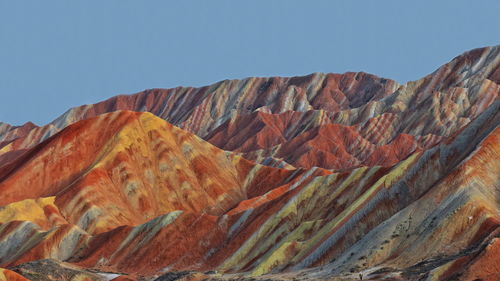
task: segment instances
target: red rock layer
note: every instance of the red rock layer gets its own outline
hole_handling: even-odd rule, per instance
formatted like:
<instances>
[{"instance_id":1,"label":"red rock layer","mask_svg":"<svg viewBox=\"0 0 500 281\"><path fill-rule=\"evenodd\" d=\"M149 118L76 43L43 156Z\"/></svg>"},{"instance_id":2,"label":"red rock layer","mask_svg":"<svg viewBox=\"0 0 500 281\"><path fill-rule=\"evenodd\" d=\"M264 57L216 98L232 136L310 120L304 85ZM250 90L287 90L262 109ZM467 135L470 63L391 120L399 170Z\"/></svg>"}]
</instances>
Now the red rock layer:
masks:
<instances>
[{"instance_id":1,"label":"red rock layer","mask_svg":"<svg viewBox=\"0 0 500 281\"><path fill-rule=\"evenodd\" d=\"M325 122L301 133L293 132L291 130L302 130L298 126L302 123L297 118L303 117L302 113L292 112L276 115L259 112L254 114L242 116L221 126L205 139L211 143L223 149L242 153L245 158L265 163L265 159L271 158L280 159L294 166L310 168L314 166L337 170L350 169L362 166L372 166L376 165L391 166L395 164L417 150L434 145L406 134L400 134L386 144L382 141L373 138L371 131L362 130L363 126L347 126L329 123ZM361 133L372 139L368 141Z\"/></svg>"}]
</instances>

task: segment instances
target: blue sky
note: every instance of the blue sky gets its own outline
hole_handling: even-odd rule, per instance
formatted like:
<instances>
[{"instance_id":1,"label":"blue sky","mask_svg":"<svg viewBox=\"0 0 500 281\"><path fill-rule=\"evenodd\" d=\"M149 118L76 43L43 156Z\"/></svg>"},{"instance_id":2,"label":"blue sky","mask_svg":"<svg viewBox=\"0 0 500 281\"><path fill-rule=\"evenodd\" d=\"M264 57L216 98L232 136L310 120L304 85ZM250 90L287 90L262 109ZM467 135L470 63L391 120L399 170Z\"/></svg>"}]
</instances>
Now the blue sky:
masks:
<instances>
[{"instance_id":1,"label":"blue sky","mask_svg":"<svg viewBox=\"0 0 500 281\"><path fill-rule=\"evenodd\" d=\"M71 107L87 103L94 103L118 94L133 93L149 88L166 88L178 86L201 86L221 80L254 76L292 76L320 72L364 71L403 82L420 78L466 50L483 46L500 44L499 1L464 1L460 0L424 1L379 0L375 1L276 1L129 1L125 0L87 1L0 1L0 121L18 125L30 120L41 125L50 121Z\"/></svg>"}]
</instances>

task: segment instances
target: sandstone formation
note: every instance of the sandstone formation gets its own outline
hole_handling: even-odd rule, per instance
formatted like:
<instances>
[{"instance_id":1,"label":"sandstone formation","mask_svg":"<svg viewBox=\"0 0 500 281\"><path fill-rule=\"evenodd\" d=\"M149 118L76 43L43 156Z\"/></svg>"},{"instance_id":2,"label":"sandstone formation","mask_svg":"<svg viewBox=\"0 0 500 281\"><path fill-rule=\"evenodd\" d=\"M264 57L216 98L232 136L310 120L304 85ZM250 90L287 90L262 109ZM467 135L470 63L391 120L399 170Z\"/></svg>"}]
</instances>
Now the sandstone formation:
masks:
<instances>
[{"instance_id":1,"label":"sandstone formation","mask_svg":"<svg viewBox=\"0 0 500 281\"><path fill-rule=\"evenodd\" d=\"M153 280L357 280L499 280L500 190L500 45L467 52L422 79L401 85L393 81L364 73L328 74L316 73L305 77L228 80L200 88L155 89L71 109L51 123L40 127L30 123L17 127L0 122L0 265L6 280ZM47 278L47 267L57 273Z\"/></svg>"}]
</instances>

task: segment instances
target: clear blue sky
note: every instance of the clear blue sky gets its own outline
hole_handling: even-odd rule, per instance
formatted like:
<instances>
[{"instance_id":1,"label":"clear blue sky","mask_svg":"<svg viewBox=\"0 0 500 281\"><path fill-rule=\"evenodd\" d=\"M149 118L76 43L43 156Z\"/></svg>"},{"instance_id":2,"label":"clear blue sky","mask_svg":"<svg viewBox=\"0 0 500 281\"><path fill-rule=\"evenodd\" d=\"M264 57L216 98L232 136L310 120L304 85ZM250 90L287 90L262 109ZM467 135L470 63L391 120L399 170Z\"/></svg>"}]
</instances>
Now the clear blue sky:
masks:
<instances>
[{"instance_id":1,"label":"clear blue sky","mask_svg":"<svg viewBox=\"0 0 500 281\"><path fill-rule=\"evenodd\" d=\"M484 1L446 0L418 1L385 0L369 1L278 1L274 0L250 1L128 1L124 0L76 1L0 1L0 121L18 125L30 120L38 124L45 124L73 106L96 102L118 94L137 92L148 88L207 85L220 80L253 76L290 76L321 72L365 71L402 82L419 78L466 50L483 46L500 44L499 0Z\"/></svg>"}]
</instances>

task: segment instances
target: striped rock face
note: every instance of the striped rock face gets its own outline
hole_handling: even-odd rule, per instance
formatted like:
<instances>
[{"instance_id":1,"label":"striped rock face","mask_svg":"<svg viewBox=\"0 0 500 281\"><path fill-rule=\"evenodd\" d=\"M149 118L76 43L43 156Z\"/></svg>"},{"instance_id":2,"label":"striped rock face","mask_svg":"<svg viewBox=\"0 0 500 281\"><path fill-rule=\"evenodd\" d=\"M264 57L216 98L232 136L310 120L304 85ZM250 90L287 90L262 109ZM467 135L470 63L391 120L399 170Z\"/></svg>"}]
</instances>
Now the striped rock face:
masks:
<instances>
[{"instance_id":1,"label":"striped rock face","mask_svg":"<svg viewBox=\"0 0 500 281\"><path fill-rule=\"evenodd\" d=\"M97 104L73 108L48 125L39 127L28 123L19 128L0 122L0 263L7 280L59 280L138 280L142 278L164 280L243 280L252 278L270 280L433 280L499 280L500 192L500 46L469 51L424 78L404 85L364 73L320 74L291 78L253 78L220 82L203 88L154 89L128 96L118 96ZM47 274L47 267L64 277L36 278Z\"/></svg>"}]
</instances>

